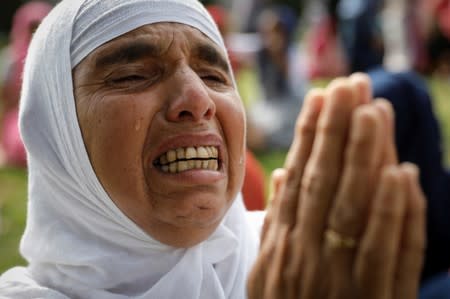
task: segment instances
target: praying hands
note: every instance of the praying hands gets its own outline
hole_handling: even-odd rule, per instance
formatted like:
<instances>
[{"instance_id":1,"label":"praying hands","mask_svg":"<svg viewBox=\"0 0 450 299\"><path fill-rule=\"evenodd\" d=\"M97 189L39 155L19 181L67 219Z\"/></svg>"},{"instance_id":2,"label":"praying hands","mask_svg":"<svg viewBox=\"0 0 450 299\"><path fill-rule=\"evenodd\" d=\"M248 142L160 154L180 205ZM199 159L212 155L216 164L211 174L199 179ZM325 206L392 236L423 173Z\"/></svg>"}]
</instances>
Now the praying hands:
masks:
<instances>
[{"instance_id":1,"label":"praying hands","mask_svg":"<svg viewBox=\"0 0 450 299\"><path fill-rule=\"evenodd\" d=\"M418 169L412 164L398 164L393 139L393 113L389 104L383 100L371 102L371 91L369 79L363 74L355 74L348 78L335 79L327 88L312 90L306 97L304 106L297 121L295 137L283 169L276 170L273 175L273 195L263 231L259 256L249 277L248 288L249 298L416 298L425 244L425 206L424 197L418 183Z\"/></svg>"}]
</instances>

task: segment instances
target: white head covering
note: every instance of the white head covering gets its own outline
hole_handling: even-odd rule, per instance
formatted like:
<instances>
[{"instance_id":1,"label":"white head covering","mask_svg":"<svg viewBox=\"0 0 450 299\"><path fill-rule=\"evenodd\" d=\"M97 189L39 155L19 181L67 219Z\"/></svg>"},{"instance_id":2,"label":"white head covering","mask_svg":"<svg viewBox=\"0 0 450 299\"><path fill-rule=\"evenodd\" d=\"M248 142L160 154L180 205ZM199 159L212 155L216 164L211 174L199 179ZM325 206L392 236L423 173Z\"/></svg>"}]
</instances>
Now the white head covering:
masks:
<instances>
[{"instance_id":1,"label":"white head covering","mask_svg":"<svg viewBox=\"0 0 450 299\"><path fill-rule=\"evenodd\" d=\"M247 273L256 255L258 244L257 232L251 228L240 195L235 201L217 230L205 242L188 249L178 249L163 244L151 238L115 206L97 179L89 161L77 120L71 73L74 66L100 45L142 25L165 21L187 24L200 30L225 51L222 39L213 21L202 5L195 0L64 0L49 14L35 34L26 63L20 111L20 128L28 155L29 179L29 202L26 228L21 244L21 252L30 264L27 268L15 268L5 273L0 280L0 295L16 298L93 298L97 299L148 298L244 298Z\"/></svg>"}]
</instances>

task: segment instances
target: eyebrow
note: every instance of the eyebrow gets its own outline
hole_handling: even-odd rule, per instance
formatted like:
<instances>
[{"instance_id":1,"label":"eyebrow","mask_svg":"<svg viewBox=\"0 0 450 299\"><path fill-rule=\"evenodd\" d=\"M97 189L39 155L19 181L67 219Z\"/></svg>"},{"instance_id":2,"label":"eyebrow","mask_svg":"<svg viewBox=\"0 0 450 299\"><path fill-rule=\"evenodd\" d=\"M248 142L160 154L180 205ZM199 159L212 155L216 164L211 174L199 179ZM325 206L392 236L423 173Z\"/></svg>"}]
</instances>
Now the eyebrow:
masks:
<instances>
[{"instance_id":1,"label":"eyebrow","mask_svg":"<svg viewBox=\"0 0 450 299\"><path fill-rule=\"evenodd\" d=\"M105 50L105 54L100 53L96 61L96 67L103 67L113 65L133 62L149 56L157 57L161 55L164 51L161 45L149 43L148 41L142 41L136 40L127 43L113 50ZM222 54L213 46L205 43L202 43L194 47L194 54L197 58L206 62L207 63L220 68L224 71L228 73L230 72L228 64Z\"/></svg>"},{"instance_id":2,"label":"eyebrow","mask_svg":"<svg viewBox=\"0 0 450 299\"><path fill-rule=\"evenodd\" d=\"M96 67L104 67L106 66L137 61L145 57L152 56L156 57L161 55L163 51L162 47L159 45L141 41L131 41L111 51L106 50L104 55L100 54L96 61Z\"/></svg>"},{"instance_id":3,"label":"eyebrow","mask_svg":"<svg viewBox=\"0 0 450 299\"><path fill-rule=\"evenodd\" d=\"M196 57L214 66L218 66L220 68L224 71L228 73L230 72L228 63L221 53L214 47L208 44L200 44L195 47L194 53Z\"/></svg>"}]
</instances>

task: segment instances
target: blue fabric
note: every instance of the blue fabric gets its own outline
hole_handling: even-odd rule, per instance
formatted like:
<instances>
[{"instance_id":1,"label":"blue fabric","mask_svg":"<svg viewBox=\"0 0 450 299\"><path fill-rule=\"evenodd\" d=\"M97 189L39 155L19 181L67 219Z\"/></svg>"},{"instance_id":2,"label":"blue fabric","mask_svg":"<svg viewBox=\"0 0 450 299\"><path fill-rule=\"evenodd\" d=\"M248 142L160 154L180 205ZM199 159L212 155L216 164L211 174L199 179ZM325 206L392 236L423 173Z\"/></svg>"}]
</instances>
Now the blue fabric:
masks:
<instances>
[{"instance_id":1,"label":"blue fabric","mask_svg":"<svg viewBox=\"0 0 450 299\"><path fill-rule=\"evenodd\" d=\"M443 273L429 280L424 284L420 290L419 297L421 299L450 299L450 277L449 273Z\"/></svg>"},{"instance_id":2,"label":"blue fabric","mask_svg":"<svg viewBox=\"0 0 450 299\"><path fill-rule=\"evenodd\" d=\"M298 21L297 16L294 10L288 6L286 5L273 5L271 8L275 14L279 17L279 21L281 24L289 41L292 41L293 37L294 37L297 26Z\"/></svg>"},{"instance_id":3,"label":"blue fabric","mask_svg":"<svg viewBox=\"0 0 450 299\"><path fill-rule=\"evenodd\" d=\"M422 279L426 279L450 268L450 174L443 167L441 138L439 126L433 111L431 97L425 82L419 76L411 72L391 73L380 68L368 71L373 83L374 96L388 99L393 105L396 115L396 144L400 161L409 161L415 163L420 169L420 179L422 187L427 198L427 247Z\"/></svg>"},{"instance_id":4,"label":"blue fabric","mask_svg":"<svg viewBox=\"0 0 450 299\"><path fill-rule=\"evenodd\" d=\"M339 33L342 40L343 48L346 54L351 72L363 71L367 71L371 68L382 64L384 53L384 49L382 45L382 36L378 14L381 4L381 0L341 0L337 2L336 13Z\"/></svg>"}]
</instances>

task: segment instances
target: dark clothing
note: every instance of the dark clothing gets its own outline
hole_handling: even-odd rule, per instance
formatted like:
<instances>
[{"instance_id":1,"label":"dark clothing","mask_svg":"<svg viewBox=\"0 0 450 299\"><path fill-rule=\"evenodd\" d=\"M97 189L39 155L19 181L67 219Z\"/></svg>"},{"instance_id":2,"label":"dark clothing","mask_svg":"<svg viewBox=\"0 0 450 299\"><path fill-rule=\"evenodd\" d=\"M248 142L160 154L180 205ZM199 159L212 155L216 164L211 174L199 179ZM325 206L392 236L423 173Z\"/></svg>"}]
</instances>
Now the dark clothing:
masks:
<instances>
[{"instance_id":1,"label":"dark clothing","mask_svg":"<svg viewBox=\"0 0 450 299\"><path fill-rule=\"evenodd\" d=\"M383 1L379 0L342 0L338 1L328 1L328 10L336 10L330 14L336 18L338 30L347 58L349 64L350 72L367 71L373 67L381 65L383 61L384 51L381 28L379 20L379 11Z\"/></svg>"},{"instance_id":2,"label":"dark clothing","mask_svg":"<svg viewBox=\"0 0 450 299\"><path fill-rule=\"evenodd\" d=\"M378 68L368 72L373 82L374 97L384 97L391 102L395 110L396 144L400 162L409 161L416 164L420 169L420 179L423 190L427 198L427 246L424 269L422 275L422 281L450 268L450 175L443 166L440 130L439 125L433 111L431 97L424 80L412 72L391 73Z\"/></svg>"},{"instance_id":3,"label":"dark clothing","mask_svg":"<svg viewBox=\"0 0 450 299\"><path fill-rule=\"evenodd\" d=\"M421 289L419 297L421 299L450 299L450 274L446 272L435 277L427 281Z\"/></svg>"}]
</instances>

